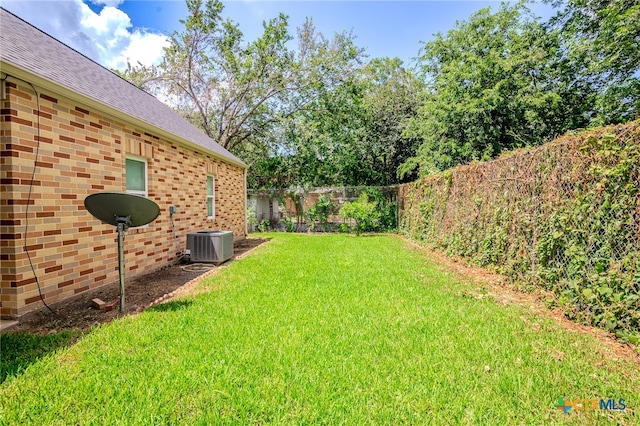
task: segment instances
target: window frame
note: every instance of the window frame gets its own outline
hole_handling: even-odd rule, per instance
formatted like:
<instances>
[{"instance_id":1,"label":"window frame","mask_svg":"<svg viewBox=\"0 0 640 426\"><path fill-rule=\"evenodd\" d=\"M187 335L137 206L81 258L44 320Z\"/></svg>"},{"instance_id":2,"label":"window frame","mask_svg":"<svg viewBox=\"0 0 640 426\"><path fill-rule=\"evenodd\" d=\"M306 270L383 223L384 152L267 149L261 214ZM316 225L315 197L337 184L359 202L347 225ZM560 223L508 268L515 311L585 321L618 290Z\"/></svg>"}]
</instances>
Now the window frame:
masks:
<instances>
[{"instance_id":1,"label":"window frame","mask_svg":"<svg viewBox=\"0 0 640 426\"><path fill-rule=\"evenodd\" d=\"M125 159L125 191L130 194L142 196L148 198L149 187L148 176L148 162L147 158L139 156L126 154ZM127 160L135 161L144 164L144 191L136 190L131 190L127 188L126 178L127 170Z\"/></svg>"},{"instance_id":2,"label":"window frame","mask_svg":"<svg viewBox=\"0 0 640 426\"><path fill-rule=\"evenodd\" d=\"M215 175L211 174L207 174L206 179L205 188L206 196L207 218L212 220L215 219L216 208L215 203L215 183L216 179ZM208 188L208 181L211 177L211 187L212 191L209 195ZM211 211L212 215L209 215L209 200L211 200Z\"/></svg>"}]
</instances>

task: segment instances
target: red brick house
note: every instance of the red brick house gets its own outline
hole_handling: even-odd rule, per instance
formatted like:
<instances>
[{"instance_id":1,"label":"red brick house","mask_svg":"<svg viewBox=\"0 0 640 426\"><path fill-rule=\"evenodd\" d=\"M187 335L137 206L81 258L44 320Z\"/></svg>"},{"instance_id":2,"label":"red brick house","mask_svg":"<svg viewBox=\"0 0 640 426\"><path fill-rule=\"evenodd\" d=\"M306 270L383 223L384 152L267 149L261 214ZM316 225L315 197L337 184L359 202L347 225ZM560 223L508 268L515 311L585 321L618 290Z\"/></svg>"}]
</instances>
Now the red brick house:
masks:
<instances>
[{"instance_id":1,"label":"red brick house","mask_svg":"<svg viewBox=\"0 0 640 426\"><path fill-rule=\"evenodd\" d=\"M0 314L2 318L15 318L42 306L41 295L48 304L118 280L117 237L114 227L103 224L86 211L83 203L86 196L98 192L128 192L147 196L160 206L160 216L148 226L128 230L125 243L127 278L171 264L185 249L187 233L202 230L232 230L235 239L246 238L246 165L155 98L96 63L0 7L0 149L1 153L0 248ZM170 215L169 206L175 206L176 214Z\"/></svg>"}]
</instances>

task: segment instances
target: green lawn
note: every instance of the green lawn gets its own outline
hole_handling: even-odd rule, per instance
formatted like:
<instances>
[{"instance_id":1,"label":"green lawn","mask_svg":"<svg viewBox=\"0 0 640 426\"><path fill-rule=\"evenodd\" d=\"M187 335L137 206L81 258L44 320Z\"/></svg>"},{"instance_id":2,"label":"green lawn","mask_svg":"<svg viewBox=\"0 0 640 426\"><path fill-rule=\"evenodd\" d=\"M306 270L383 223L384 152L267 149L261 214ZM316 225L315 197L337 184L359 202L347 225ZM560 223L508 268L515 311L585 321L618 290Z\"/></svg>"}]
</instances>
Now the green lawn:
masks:
<instances>
[{"instance_id":1,"label":"green lawn","mask_svg":"<svg viewBox=\"0 0 640 426\"><path fill-rule=\"evenodd\" d=\"M488 298L469 297L469 283L428 263L424 257L395 236L306 235L272 234L272 241L202 282L209 292L175 301L96 329L81 337L77 343L46 355L0 384L0 424L265 424L487 424L638 424L640 397L639 366L630 361L605 359L603 345L587 335L561 329L554 320L535 316L522 307L501 305ZM626 411L571 411L565 415L554 407L560 396L573 399L625 398Z\"/></svg>"}]
</instances>

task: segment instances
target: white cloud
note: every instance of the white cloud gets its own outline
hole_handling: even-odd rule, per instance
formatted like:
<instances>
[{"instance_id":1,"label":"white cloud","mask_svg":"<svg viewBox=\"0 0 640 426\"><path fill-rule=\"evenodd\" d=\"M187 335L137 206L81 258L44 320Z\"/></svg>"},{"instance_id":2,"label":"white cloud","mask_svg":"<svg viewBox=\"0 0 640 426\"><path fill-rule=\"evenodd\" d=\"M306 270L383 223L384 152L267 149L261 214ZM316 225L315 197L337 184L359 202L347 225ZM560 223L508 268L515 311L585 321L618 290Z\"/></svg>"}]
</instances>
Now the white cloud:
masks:
<instances>
[{"instance_id":1,"label":"white cloud","mask_svg":"<svg viewBox=\"0 0 640 426\"><path fill-rule=\"evenodd\" d=\"M80 25L86 30L95 32L96 35L103 36L115 35L120 37L126 33L128 28L132 26L130 19L124 12L112 6L105 6L98 15L90 9L84 2L80 6L82 14Z\"/></svg>"},{"instance_id":2,"label":"white cloud","mask_svg":"<svg viewBox=\"0 0 640 426\"><path fill-rule=\"evenodd\" d=\"M113 6L117 6L125 1L123 0L91 0L92 3L98 5Z\"/></svg>"},{"instance_id":3,"label":"white cloud","mask_svg":"<svg viewBox=\"0 0 640 426\"><path fill-rule=\"evenodd\" d=\"M161 60L164 48L168 43L167 37L150 31L134 28L128 15L115 7L123 1L119 0L93 0L94 4L104 5L98 14L89 8L82 0L50 0L44 1L4 0L2 6L26 21L106 67L124 69L128 61L133 64L139 62L145 65L158 64Z\"/></svg>"},{"instance_id":4,"label":"white cloud","mask_svg":"<svg viewBox=\"0 0 640 426\"><path fill-rule=\"evenodd\" d=\"M163 49L168 46L168 41L167 37L163 35L146 32L137 30L130 34L128 46L116 57L111 60L108 66L112 68L125 69L128 62L135 66L139 62L146 65L158 64L161 59L164 52Z\"/></svg>"}]
</instances>

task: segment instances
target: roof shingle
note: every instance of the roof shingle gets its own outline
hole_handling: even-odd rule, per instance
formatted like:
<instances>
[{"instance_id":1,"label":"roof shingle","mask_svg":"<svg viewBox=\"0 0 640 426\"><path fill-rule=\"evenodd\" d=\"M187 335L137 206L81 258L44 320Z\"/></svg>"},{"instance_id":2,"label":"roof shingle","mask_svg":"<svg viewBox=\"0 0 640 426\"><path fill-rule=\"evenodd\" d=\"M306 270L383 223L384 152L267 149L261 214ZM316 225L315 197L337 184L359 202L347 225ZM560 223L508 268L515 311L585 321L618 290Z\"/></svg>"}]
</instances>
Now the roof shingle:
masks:
<instances>
[{"instance_id":1,"label":"roof shingle","mask_svg":"<svg viewBox=\"0 0 640 426\"><path fill-rule=\"evenodd\" d=\"M0 7L0 60L46 79L88 98L120 111L135 118L200 146L233 163L244 165L241 160L222 147L162 102L109 70L4 9Z\"/></svg>"}]
</instances>

